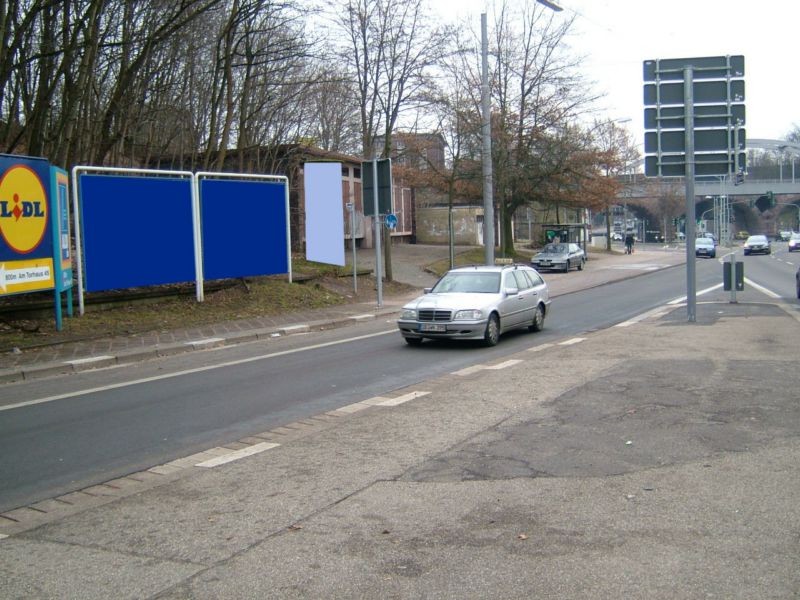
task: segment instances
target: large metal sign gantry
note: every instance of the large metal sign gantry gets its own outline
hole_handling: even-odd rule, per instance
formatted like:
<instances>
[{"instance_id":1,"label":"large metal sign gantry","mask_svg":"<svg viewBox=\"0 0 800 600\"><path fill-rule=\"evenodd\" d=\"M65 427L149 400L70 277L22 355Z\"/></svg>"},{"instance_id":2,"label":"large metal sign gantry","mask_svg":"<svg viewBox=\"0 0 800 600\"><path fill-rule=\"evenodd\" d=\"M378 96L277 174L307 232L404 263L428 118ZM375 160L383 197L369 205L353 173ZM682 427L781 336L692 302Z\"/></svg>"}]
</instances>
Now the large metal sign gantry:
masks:
<instances>
[{"instance_id":1,"label":"large metal sign gantry","mask_svg":"<svg viewBox=\"0 0 800 600\"><path fill-rule=\"evenodd\" d=\"M745 117L744 56L728 56L648 60L643 63L645 144L645 175L653 177L685 177L686 196L687 312L689 322L696 321L695 255L695 217L694 186L695 176L743 177L745 166Z\"/></svg>"}]
</instances>

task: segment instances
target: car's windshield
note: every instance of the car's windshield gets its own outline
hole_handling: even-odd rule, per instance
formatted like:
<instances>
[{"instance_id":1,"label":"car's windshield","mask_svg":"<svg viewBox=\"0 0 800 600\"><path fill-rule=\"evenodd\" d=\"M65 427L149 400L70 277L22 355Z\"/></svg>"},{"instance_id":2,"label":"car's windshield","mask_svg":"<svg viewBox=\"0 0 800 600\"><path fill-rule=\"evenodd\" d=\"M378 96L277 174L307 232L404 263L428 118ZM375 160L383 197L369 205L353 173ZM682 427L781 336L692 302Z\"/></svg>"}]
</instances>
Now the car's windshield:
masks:
<instances>
[{"instance_id":1,"label":"car's windshield","mask_svg":"<svg viewBox=\"0 0 800 600\"><path fill-rule=\"evenodd\" d=\"M747 241L747 243L764 243L767 241L765 236L751 236Z\"/></svg>"},{"instance_id":2,"label":"car's windshield","mask_svg":"<svg viewBox=\"0 0 800 600\"><path fill-rule=\"evenodd\" d=\"M543 253L548 253L559 254L567 252L567 246L564 244L548 244L543 248Z\"/></svg>"},{"instance_id":3,"label":"car's windshield","mask_svg":"<svg viewBox=\"0 0 800 600\"><path fill-rule=\"evenodd\" d=\"M792 234L790 239L795 240L800 240L800 233L794 233Z\"/></svg>"},{"instance_id":4,"label":"car's windshield","mask_svg":"<svg viewBox=\"0 0 800 600\"><path fill-rule=\"evenodd\" d=\"M432 290L433 293L498 293L500 285L500 273L462 272L451 272L442 277Z\"/></svg>"},{"instance_id":5,"label":"car's windshield","mask_svg":"<svg viewBox=\"0 0 800 600\"><path fill-rule=\"evenodd\" d=\"M696 245L711 245L713 244L713 240L709 238L698 238L696 241Z\"/></svg>"}]
</instances>

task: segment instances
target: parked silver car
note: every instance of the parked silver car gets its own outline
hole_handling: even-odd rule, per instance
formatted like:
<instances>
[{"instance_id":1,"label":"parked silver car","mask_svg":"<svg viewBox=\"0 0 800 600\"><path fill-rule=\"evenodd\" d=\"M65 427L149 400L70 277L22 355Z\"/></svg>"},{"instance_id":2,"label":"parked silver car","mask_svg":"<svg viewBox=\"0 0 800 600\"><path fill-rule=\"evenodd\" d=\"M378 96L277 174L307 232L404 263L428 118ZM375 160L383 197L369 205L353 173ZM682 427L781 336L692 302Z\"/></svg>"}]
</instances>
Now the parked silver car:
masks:
<instances>
[{"instance_id":1,"label":"parked silver car","mask_svg":"<svg viewBox=\"0 0 800 600\"><path fill-rule=\"evenodd\" d=\"M574 267L582 271L586 258L583 250L577 243L547 243L542 250L531 259L531 264L536 270L547 269L555 269L567 272Z\"/></svg>"},{"instance_id":2,"label":"parked silver car","mask_svg":"<svg viewBox=\"0 0 800 600\"><path fill-rule=\"evenodd\" d=\"M397 324L401 334L409 345L419 345L425 339L450 339L483 340L486 345L493 346L497 344L502 333L516 328L527 327L531 331L541 331L550 306L549 288L539 273L524 264L497 266L474 266L457 268L449 271L430 289L426 289L424 294L404 306Z\"/></svg>"}]
</instances>

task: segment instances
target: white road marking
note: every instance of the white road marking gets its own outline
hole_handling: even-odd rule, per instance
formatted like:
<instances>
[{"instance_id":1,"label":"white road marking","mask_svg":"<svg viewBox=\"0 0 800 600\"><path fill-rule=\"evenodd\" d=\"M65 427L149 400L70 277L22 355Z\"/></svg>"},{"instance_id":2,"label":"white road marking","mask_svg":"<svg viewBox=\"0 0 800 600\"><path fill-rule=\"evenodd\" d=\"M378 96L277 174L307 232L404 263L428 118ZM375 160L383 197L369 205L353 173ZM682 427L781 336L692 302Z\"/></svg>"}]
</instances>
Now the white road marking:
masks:
<instances>
[{"instance_id":1,"label":"white road marking","mask_svg":"<svg viewBox=\"0 0 800 600\"><path fill-rule=\"evenodd\" d=\"M528 349L527 351L530 352L537 352L553 347L553 343L545 343Z\"/></svg>"},{"instance_id":2,"label":"white road marking","mask_svg":"<svg viewBox=\"0 0 800 600\"><path fill-rule=\"evenodd\" d=\"M196 464L197 467L211 468L237 460L245 457L254 455L273 448L280 446L280 444L267 442L262 442L249 447L234 451L228 454L210 459Z\"/></svg>"},{"instance_id":3,"label":"white road marking","mask_svg":"<svg viewBox=\"0 0 800 600\"><path fill-rule=\"evenodd\" d=\"M524 361L517 359L511 359L496 365L474 365L452 373L453 375L464 376L469 375L482 370L498 370L513 366Z\"/></svg>"},{"instance_id":4,"label":"white road marking","mask_svg":"<svg viewBox=\"0 0 800 600\"><path fill-rule=\"evenodd\" d=\"M370 320L374 320L375 319L375 315L371 314L362 314L358 315L354 315L348 318L350 319L359 322Z\"/></svg>"},{"instance_id":5,"label":"white road marking","mask_svg":"<svg viewBox=\"0 0 800 600\"><path fill-rule=\"evenodd\" d=\"M718 284L697 292L696 293L697 296L706 294L723 287L723 282ZM675 299L666 303L670 306L681 304L687 301L687 296L682 296L682 297Z\"/></svg>"},{"instance_id":6,"label":"white road marking","mask_svg":"<svg viewBox=\"0 0 800 600\"><path fill-rule=\"evenodd\" d=\"M760 291L771 298L778 299L782 297L780 295L762 286L745 277L744 282L749 285Z\"/></svg>"},{"instance_id":7,"label":"white road marking","mask_svg":"<svg viewBox=\"0 0 800 600\"><path fill-rule=\"evenodd\" d=\"M488 370L499 370L504 369L522 362L524 361L517 359L511 359L506 361L505 361L496 365L488 366L485 368Z\"/></svg>"},{"instance_id":8,"label":"white road marking","mask_svg":"<svg viewBox=\"0 0 800 600\"><path fill-rule=\"evenodd\" d=\"M221 343L226 339L217 337L218 338L208 338L199 340L189 341L185 342L184 345L195 347L195 348L204 346L213 345Z\"/></svg>"},{"instance_id":9,"label":"white road marking","mask_svg":"<svg viewBox=\"0 0 800 600\"><path fill-rule=\"evenodd\" d=\"M104 355L94 357L65 361L64 360L65 364L78 365L88 364L105 360L109 360L115 358L112 356Z\"/></svg>"},{"instance_id":10,"label":"white road marking","mask_svg":"<svg viewBox=\"0 0 800 600\"><path fill-rule=\"evenodd\" d=\"M241 359L190 369L124 382L82 390L1 406L0 411L6 411L29 406L116 389L198 373L259 361L342 344L365 339L397 333L395 328L386 331L363 335L336 341L321 343L290 350L283 351Z\"/></svg>"},{"instance_id":11,"label":"white road marking","mask_svg":"<svg viewBox=\"0 0 800 600\"><path fill-rule=\"evenodd\" d=\"M395 398L384 398L382 401L375 404L377 406L396 406L407 402L430 394L432 392L426 391L414 391Z\"/></svg>"},{"instance_id":12,"label":"white road marking","mask_svg":"<svg viewBox=\"0 0 800 600\"><path fill-rule=\"evenodd\" d=\"M662 307L658 307L650 311L643 313L628 320L617 324L614 326L622 328L637 324L646 319L653 317L654 318L659 317L669 312Z\"/></svg>"},{"instance_id":13,"label":"white road marking","mask_svg":"<svg viewBox=\"0 0 800 600\"><path fill-rule=\"evenodd\" d=\"M572 345L585 341L586 338L572 338L572 339L562 342L558 343L558 345L563 346L567 346Z\"/></svg>"}]
</instances>

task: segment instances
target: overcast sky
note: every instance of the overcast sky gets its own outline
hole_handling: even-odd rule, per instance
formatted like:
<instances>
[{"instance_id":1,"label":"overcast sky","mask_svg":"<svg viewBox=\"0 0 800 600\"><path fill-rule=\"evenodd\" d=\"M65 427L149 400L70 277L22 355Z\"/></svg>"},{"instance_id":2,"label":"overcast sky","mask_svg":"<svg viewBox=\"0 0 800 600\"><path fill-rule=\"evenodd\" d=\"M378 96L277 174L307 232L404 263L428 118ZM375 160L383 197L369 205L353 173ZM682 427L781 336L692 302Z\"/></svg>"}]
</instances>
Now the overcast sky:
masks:
<instances>
[{"instance_id":1,"label":"overcast sky","mask_svg":"<svg viewBox=\"0 0 800 600\"><path fill-rule=\"evenodd\" d=\"M585 76L597 83L597 90L607 95L601 103L607 119L632 119L626 126L640 143L643 137L642 64L644 60L704 56L745 55L745 93L747 138L783 139L795 124L800 126L800 75L795 67L800 46L800 0L773 0L762 2L737 0L556 0L565 10L556 16L577 16L570 42L576 54L585 56ZM476 30L480 31L480 15L492 4L484 0L430 0L442 14L476 18ZM512 3L535 0L507 0Z\"/></svg>"}]
</instances>

